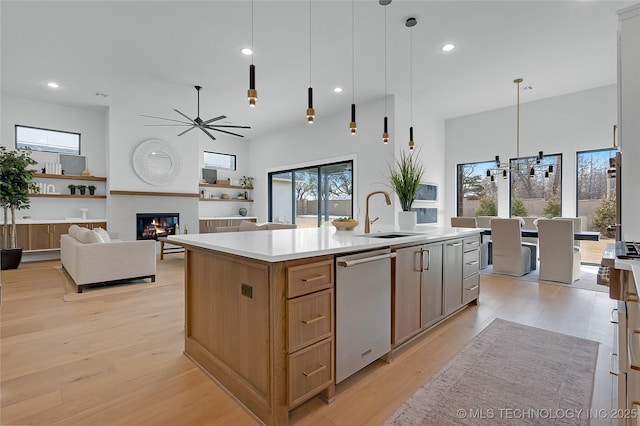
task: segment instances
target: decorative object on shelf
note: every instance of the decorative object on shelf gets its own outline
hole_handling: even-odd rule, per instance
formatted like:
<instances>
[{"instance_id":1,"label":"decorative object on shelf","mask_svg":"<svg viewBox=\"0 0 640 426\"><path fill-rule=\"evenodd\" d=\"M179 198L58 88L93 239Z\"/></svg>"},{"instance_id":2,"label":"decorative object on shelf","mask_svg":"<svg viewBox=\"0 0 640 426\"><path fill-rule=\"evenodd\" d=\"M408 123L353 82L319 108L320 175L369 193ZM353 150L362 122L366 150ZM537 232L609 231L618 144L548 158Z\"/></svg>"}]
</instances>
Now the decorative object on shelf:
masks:
<instances>
[{"instance_id":1,"label":"decorative object on shelf","mask_svg":"<svg viewBox=\"0 0 640 426\"><path fill-rule=\"evenodd\" d=\"M83 220L87 220L87 216L88 208L80 208L81 214L81 219Z\"/></svg>"},{"instance_id":2,"label":"decorative object on shelf","mask_svg":"<svg viewBox=\"0 0 640 426\"><path fill-rule=\"evenodd\" d=\"M17 229L15 219L16 211L30 208L29 192L38 192L38 188L33 181L34 170L31 168L38 163L31 156L31 150L15 150L9 151L5 146L0 146L0 202L3 211L3 237L0 243L0 269L15 269L20 265L23 247L17 247Z\"/></svg>"},{"instance_id":3,"label":"decorative object on shelf","mask_svg":"<svg viewBox=\"0 0 640 426\"><path fill-rule=\"evenodd\" d=\"M80 194L81 195L85 195L86 189L86 185L78 185L75 187L79 190Z\"/></svg>"},{"instance_id":4,"label":"decorative object on shelf","mask_svg":"<svg viewBox=\"0 0 640 426\"><path fill-rule=\"evenodd\" d=\"M69 190L71 195L75 195L76 191L76 185L72 184L69 184L68 187Z\"/></svg>"},{"instance_id":5,"label":"decorative object on shelf","mask_svg":"<svg viewBox=\"0 0 640 426\"><path fill-rule=\"evenodd\" d=\"M239 192L238 196L236 197L241 200L245 199L245 193L243 192Z\"/></svg>"},{"instance_id":6,"label":"decorative object on shelf","mask_svg":"<svg viewBox=\"0 0 640 426\"><path fill-rule=\"evenodd\" d=\"M253 185L253 183L254 177L248 176L242 176L242 177L240 180L241 186L246 187L252 187Z\"/></svg>"},{"instance_id":7,"label":"decorative object on shelf","mask_svg":"<svg viewBox=\"0 0 640 426\"><path fill-rule=\"evenodd\" d=\"M224 193L222 194L221 195L221 199L227 200L229 199L229 195L225 193Z\"/></svg>"},{"instance_id":8,"label":"decorative object on shelf","mask_svg":"<svg viewBox=\"0 0 640 426\"><path fill-rule=\"evenodd\" d=\"M341 218L333 220L331 223L338 230L352 230L358 225L358 221L354 219L345 217L341 217Z\"/></svg>"},{"instance_id":9,"label":"decorative object on shelf","mask_svg":"<svg viewBox=\"0 0 640 426\"><path fill-rule=\"evenodd\" d=\"M553 165L546 166L541 163L544 158L544 151L539 151L536 157L520 157L520 85L523 81L522 77L512 81L517 84L516 124L516 149L515 168L512 169L511 162L502 163L498 154L495 157L495 168L486 170L486 176L490 178L491 182L495 182L495 175L500 174L505 180L511 172L520 172L521 166L525 166L524 172L528 173L530 177L534 177L537 169L539 173L543 173L546 179L555 171ZM532 87L527 86L529 90ZM535 163L529 164L530 161Z\"/></svg>"},{"instance_id":10,"label":"decorative object on shelf","mask_svg":"<svg viewBox=\"0 0 640 426\"><path fill-rule=\"evenodd\" d=\"M88 185L87 188L89 190L89 194L91 195L95 195L96 186L94 185Z\"/></svg>"},{"instance_id":11,"label":"decorative object on shelf","mask_svg":"<svg viewBox=\"0 0 640 426\"><path fill-rule=\"evenodd\" d=\"M202 177L204 182L207 183L211 184L215 184L217 179L217 170L215 169L211 169L203 168L202 171Z\"/></svg>"},{"instance_id":12,"label":"decorative object on shelf","mask_svg":"<svg viewBox=\"0 0 640 426\"><path fill-rule=\"evenodd\" d=\"M50 174L55 174L59 175L63 173L63 168L61 163L45 163L45 168L44 166L45 173Z\"/></svg>"},{"instance_id":13,"label":"decorative object on shelf","mask_svg":"<svg viewBox=\"0 0 640 426\"><path fill-rule=\"evenodd\" d=\"M198 127L201 130L212 139L217 140L209 131L216 131L240 137L245 137L239 134L220 129L218 128L235 128L250 129L250 126L241 126L221 124L220 125L212 124L214 121L218 121L227 118L224 114L207 120L202 120L199 116L199 94L202 87L197 85L195 87L197 94L197 117L193 119L176 109L173 110L188 121L183 121L153 116L143 115L141 116L145 117L169 121L176 123L177 124L151 124L146 126L188 126L188 128L177 135L180 136Z\"/></svg>"},{"instance_id":14,"label":"decorative object on shelf","mask_svg":"<svg viewBox=\"0 0 640 426\"><path fill-rule=\"evenodd\" d=\"M230 179L226 179L222 180L216 180L215 183L217 185L230 186Z\"/></svg>"},{"instance_id":15,"label":"decorative object on shelf","mask_svg":"<svg viewBox=\"0 0 640 426\"><path fill-rule=\"evenodd\" d=\"M390 172L390 186L398 196L402 210L398 215L399 227L404 230L413 229L417 223L417 215L415 211L411 211L411 207L416 198L424 172L424 167L415 156L419 156L419 151L413 151L409 153L401 151L400 158L396 160L394 167L389 166Z\"/></svg>"},{"instance_id":16,"label":"decorative object on shelf","mask_svg":"<svg viewBox=\"0 0 640 426\"><path fill-rule=\"evenodd\" d=\"M242 207L240 208L239 208L238 212L240 216L244 216L243 217L247 215L247 209L243 207Z\"/></svg>"},{"instance_id":17,"label":"decorative object on shelf","mask_svg":"<svg viewBox=\"0 0 640 426\"><path fill-rule=\"evenodd\" d=\"M179 152L169 143L160 139L149 139L140 143L136 148L133 154L132 160L134 169L138 176L144 181L152 185L165 185L171 183L181 171L182 163Z\"/></svg>"},{"instance_id":18,"label":"decorative object on shelf","mask_svg":"<svg viewBox=\"0 0 640 426\"><path fill-rule=\"evenodd\" d=\"M86 168L86 160L84 156L78 155L63 154L59 154L59 161L61 164L61 173L68 175L83 175L83 172Z\"/></svg>"}]
</instances>

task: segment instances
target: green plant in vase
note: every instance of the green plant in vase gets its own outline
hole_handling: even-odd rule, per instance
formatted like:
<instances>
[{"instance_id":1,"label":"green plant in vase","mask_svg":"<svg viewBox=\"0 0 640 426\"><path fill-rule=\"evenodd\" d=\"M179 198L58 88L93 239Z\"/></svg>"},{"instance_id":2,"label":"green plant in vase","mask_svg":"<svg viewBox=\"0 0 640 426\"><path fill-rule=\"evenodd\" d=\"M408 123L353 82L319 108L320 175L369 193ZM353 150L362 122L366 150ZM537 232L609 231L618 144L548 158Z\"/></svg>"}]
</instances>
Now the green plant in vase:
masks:
<instances>
[{"instance_id":1,"label":"green plant in vase","mask_svg":"<svg viewBox=\"0 0 640 426\"><path fill-rule=\"evenodd\" d=\"M77 185L77 189L79 190L80 194L81 195L85 195L86 189L87 188L86 185Z\"/></svg>"},{"instance_id":2,"label":"green plant in vase","mask_svg":"<svg viewBox=\"0 0 640 426\"><path fill-rule=\"evenodd\" d=\"M415 226L416 218L416 213L411 211L411 207L417 196L420 183L424 174L424 167L417 158L419 151L413 151L409 153L401 151L400 158L396 160L394 166L389 166L390 174L389 178L390 186L397 195L403 212L411 212L411 214L407 214L399 213L399 224L402 229L411 229Z\"/></svg>"},{"instance_id":3,"label":"green plant in vase","mask_svg":"<svg viewBox=\"0 0 640 426\"><path fill-rule=\"evenodd\" d=\"M87 188L89 190L89 194L92 195L96 194L95 193L96 187L95 185L88 185Z\"/></svg>"},{"instance_id":4,"label":"green plant in vase","mask_svg":"<svg viewBox=\"0 0 640 426\"><path fill-rule=\"evenodd\" d=\"M76 193L76 185L72 184L69 184L68 187L69 191L70 189L70 194L73 195Z\"/></svg>"}]
</instances>

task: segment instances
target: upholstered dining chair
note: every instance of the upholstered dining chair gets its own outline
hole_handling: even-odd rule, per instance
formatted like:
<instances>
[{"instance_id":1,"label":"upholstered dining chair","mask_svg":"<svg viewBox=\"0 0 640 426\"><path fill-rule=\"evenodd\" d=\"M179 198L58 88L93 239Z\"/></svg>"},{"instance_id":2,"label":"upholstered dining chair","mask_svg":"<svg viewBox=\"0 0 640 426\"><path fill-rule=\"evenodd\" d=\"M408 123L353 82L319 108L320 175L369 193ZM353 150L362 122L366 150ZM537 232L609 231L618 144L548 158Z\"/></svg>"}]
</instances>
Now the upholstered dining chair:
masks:
<instances>
[{"instance_id":1,"label":"upholstered dining chair","mask_svg":"<svg viewBox=\"0 0 640 426\"><path fill-rule=\"evenodd\" d=\"M574 228L574 221L568 220L539 219L538 224L540 259L540 280L555 281L570 284L579 279L580 275L580 268L581 256L580 249L573 244Z\"/></svg>"},{"instance_id":2,"label":"upholstered dining chair","mask_svg":"<svg viewBox=\"0 0 640 426\"><path fill-rule=\"evenodd\" d=\"M568 220L573 222L574 233L576 232L580 232L582 229L582 218L578 217L554 217L551 219L558 220ZM581 246L581 241L577 240L574 240L573 245L578 248L582 247Z\"/></svg>"},{"instance_id":3,"label":"upholstered dining chair","mask_svg":"<svg viewBox=\"0 0 640 426\"><path fill-rule=\"evenodd\" d=\"M474 217L451 217L451 226L454 227L472 228L476 228L477 227L476 222L476 218Z\"/></svg>"},{"instance_id":4,"label":"upholstered dining chair","mask_svg":"<svg viewBox=\"0 0 640 426\"><path fill-rule=\"evenodd\" d=\"M521 221L517 218L511 218L507 219L494 219L491 221L492 239L492 244L493 272L507 275L520 276L527 274L531 271L531 250L527 247L522 247L521 230Z\"/></svg>"}]
</instances>

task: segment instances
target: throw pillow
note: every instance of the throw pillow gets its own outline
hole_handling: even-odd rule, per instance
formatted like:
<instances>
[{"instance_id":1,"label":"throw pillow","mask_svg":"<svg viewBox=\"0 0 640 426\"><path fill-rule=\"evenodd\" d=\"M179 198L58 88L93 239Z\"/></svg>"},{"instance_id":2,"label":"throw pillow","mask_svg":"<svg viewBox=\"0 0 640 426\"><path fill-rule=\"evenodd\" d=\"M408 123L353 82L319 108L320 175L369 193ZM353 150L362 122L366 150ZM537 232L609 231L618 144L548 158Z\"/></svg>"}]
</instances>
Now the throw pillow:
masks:
<instances>
[{"instance_id":1,"label":"throw pillow","mask_svg":"<svg viewBox=\"0 0 640 426\"><path fill-rule=\"evenodd\" d=\"M239 225L239 231L249 231L266 230L267 228L267 224L259 225L253 222L246 221L242 221Z\"/></svg>"},{"instance_id":2,"label":"throw pillow","mask_svg":"<svg viewBox=\"0 0 640 426\"><path fill-rule=\"evenodd\" d=\"M100 227L96 228L95 227L94 231L99 234L105 243L107 243L111 242L111 240L110 236L107 231Z\"/></svg>"},{"instance_id":3,"label":"throw pillow","mask_svg":"<svg viewBox=\"0 0 640 426\"><path fill-rule=\"evenodd\" d=\"M78 231L77 236L78 241L79 241L86 244L89 243L104 243L104 241L100 235L96 232L85 228L87 230L85 231Z\"/></svg>"},{"instance_id":4,"label":"throw pillow","mask_svg":"<svg viewBox=\"0 0 640 426\"><path fill-rule=\"evenodd\" d=\"M72 237L77 239L76 237L77 231L81 228L77 225L75 224L71 224L68 230L68 234Z\"/></svg>"}]
</instances>

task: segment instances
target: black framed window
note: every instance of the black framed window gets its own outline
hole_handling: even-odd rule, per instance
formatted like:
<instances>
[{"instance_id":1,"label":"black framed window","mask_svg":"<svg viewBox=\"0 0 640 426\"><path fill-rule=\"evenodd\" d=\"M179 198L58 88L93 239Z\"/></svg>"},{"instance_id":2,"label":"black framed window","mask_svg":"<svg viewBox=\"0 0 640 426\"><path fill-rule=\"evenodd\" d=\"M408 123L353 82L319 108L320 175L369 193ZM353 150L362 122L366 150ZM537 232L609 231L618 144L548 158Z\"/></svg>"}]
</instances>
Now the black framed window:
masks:
<instances>
[{"instance_id":1,"label":"black framed window","mask_svg":"<svg viewBox=\"0 0 640 426\"><path fill-rule=\"evenodd\" d=\"M19 125L15 125L15 145L17 149L30 149L34 151L52 152L57 153L79 155L81 144L81 134L73 132L34 127Z\"/></svg>"},{"instance_id":2,"label":"black framed window","mask_svg":"<svg viewBox=\"0 0 640 426\"><path fill-rule=\"evenodd\" d=\"M616 181L608 175L610 165L609 160L616 157L617 149L608 148L595 150L582 151L576 152L576 208L577 216L583 218L583 230L606 232L609 225L615 224Z\"/></svg>"},{"instance_id":3,"label":"black framed window","mask_svg":"<svg viewBox=\"0 0 640 426\"><path fill-rule=\"evenodd\" d=\"M487 171L495 167L495 161L482 161L484 162L467 163L457 164L457 216L497 216L498 212L497 181L491 179L491 176L487 176Z\"/></svg>"},{"instance_id":4,"label":"black framed window","mask_svg":"<svg viewBox=\"0 0 640 426\"><path fill-rule=\"evenodd\" d=\"M236 161L236 155L216 152L204 151L204 166L203 168L207 169L228 170L235 171L237 166Z\"/></svg>"},{"instance_id":5,"label":"black framed window","mask_svg":"<svg viewBox=\"0 0 640 426\"><path fill-rule=\"evenodd\" d=\"M562 154L550 154L545 156L538 162L537 157L524 157L517 159L510 159L510 215L522 217L549 217L562 216Z\"/></svg>"}]
</instances>

